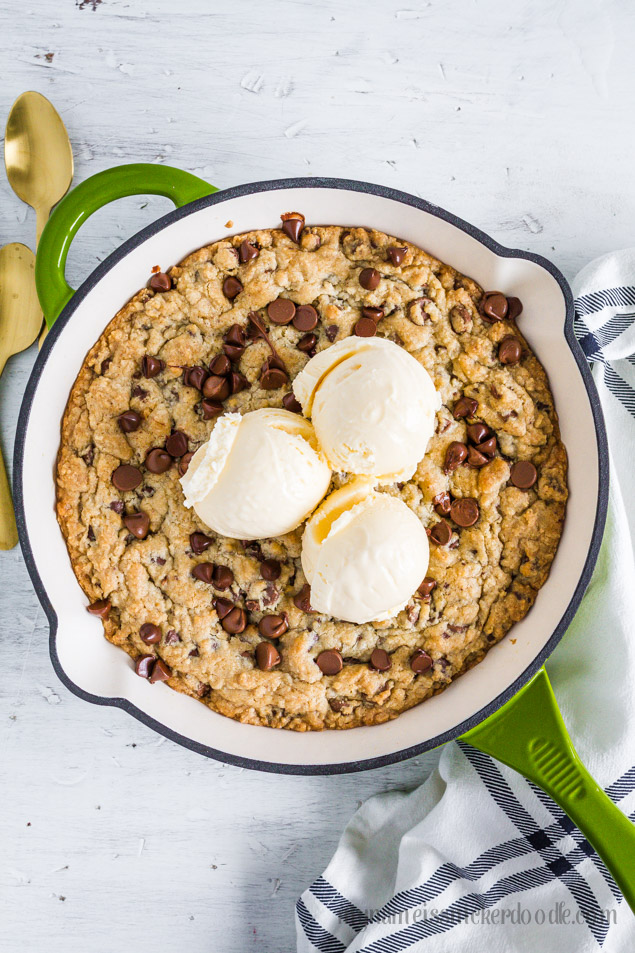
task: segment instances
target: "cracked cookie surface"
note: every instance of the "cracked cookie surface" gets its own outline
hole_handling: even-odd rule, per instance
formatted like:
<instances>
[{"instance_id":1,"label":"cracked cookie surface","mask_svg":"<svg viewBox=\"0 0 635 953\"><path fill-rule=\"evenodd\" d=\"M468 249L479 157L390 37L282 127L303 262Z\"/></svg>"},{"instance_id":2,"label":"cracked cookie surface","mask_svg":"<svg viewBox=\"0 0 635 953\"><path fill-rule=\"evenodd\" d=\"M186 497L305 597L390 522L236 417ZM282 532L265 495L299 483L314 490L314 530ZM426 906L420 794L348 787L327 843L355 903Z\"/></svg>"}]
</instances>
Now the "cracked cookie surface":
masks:
<instances>
[{"instance_id":1,"label":"cracked cookie surface","mask_svg":"<svg viewBox=\"0 0 635 953\"><path fill-rule=\"evenodd\" d=\"M253 231L205 246L171 269L164 290L143 289L116 315L87 356L71 392L63 423L57 470L57 512L76 576L90 603L106 600L112 606L104 620L105 636L136 660L151 654L163 663L157 676L223 714L243 722L300 730L353 727L384 722L441 690L486 654L529 610L547 577L561 534L567 496L566 457L545 372L512 320L484 321L482 288L411 244L370 229L308 225L295 241L282 229ZM262 369L272 353L263 337L252 334L231 352L234 368L250 384L223 401L223 413L289 405L293 380L312 354L353 333L372 333L373 327L359 324L363 308L382 309L375 332L405 347L430 374L442 398L435 435L412 480L382 490L402 498L432 532L429 576L436 584L430 593L416 594L403 612L388 622L354 625L301 609L304 580L300 560L301 527L284 537L246 544L212 534L183 503L177 459L163 472L151 472L145 464L148 451L163 447L174 430L184 433L190 453L207 440L217 418L204 419L201 390L187 384L187 368L206 367L222 353L227 333L235 324L249 332L249 312L259 312L286 372L267 381ZM316 308L319 320L312 332L271 322L265 306L281 297ZM287 613L288 628L275 643L281 659L271 670L260 670L256 658L261 618ZM477 500L479 516L473 525L461 527L448 514L449 541L435 544L444 495ZM220 596L244 610L246 627L239 633L226 632L214 604ZM495 438L494 456L478 451L466 428L480 421ZM514 485L509 471L516 461L532 462L538 478L527 490ZM142 479L134 489L116 489L111 474L122 465L137 467ZM329 649L338 651L345 662L338 674L324 675L315 659ZM224 589L191 574L201 562L230 569L215 576ZM471 458L452 469L445 464L452 443L469 446ZM411 658L421 649L433 660L428 670L414 672ZM369 661L376 650L387 652L391 668L377 671ZM501 343L512 336L521 346L518 364L500 361L515 350ZM359 283L362 270L376 269L380 280L370 290ZM203 552L193 552L191 534L204 533L212 540ZM139 629L149 622L159 630L152 643L142 640ZM147 534L141 539L131 515L141 513ZM459 416L458 401L469 398L463 409L477 407L469 416ZM131 413L128 433L118 418ZM347 478L335 473L334 488ZM307 349L306 333L316 335Z\"/></svg>"}]
</instances>

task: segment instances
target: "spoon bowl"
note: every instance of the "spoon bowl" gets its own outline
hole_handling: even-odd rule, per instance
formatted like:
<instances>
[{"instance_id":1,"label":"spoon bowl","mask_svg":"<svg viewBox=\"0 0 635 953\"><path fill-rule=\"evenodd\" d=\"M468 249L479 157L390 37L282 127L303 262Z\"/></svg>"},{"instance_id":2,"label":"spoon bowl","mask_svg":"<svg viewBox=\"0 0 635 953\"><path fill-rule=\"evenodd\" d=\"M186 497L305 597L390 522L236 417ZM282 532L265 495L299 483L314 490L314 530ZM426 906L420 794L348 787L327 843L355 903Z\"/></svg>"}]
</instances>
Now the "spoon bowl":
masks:
<instances>
[{"instance_id":1,"label":"spoon bowl","mask_svg":"<svg viewBox=\"0 0 635 953\"><path fill-rule=\"evenodd\" d=\"M22 94L12 106L7 123L5 135L5 162L9 183L20 199L35 209L37 226L36 237L38 242L52 208L68 192L73 176L73 155L67 131L61 118L49 100L36 91L29 91Z\"/></svg>"}]
</instances>

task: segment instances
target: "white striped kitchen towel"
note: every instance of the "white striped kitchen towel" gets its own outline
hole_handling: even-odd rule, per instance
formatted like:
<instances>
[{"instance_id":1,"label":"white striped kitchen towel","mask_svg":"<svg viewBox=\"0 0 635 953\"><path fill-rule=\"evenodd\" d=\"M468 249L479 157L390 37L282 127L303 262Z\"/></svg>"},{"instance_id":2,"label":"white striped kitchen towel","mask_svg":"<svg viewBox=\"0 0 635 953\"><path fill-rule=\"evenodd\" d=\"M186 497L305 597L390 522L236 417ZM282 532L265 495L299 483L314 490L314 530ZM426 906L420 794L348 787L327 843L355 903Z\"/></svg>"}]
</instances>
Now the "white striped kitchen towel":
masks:
<instances>
[{"instance_id":1,"label":"white striped kitchen towel","mask_svg":"<svg viewBox=\"0 0 635 953\"><path fill-rule=\"evenodd\" d=\"M499 953L521 951L633 953L635 949L635 920L606 869L583 836L551 799L518 774L460 741L443 748L438 768L422 786L411 792L392 792L372 798L352 817L327 868L295 905L298 953L416 953ZM583 761L612 798L635 821L635 564L633 548L635 537L635 277L635 249L612 254L589 265L574 281L576 333L592 366L606 419L612 456L611 494L606 532L594 576L572 625L547 665L563 715Z\"/></svg>"}]
</instances>

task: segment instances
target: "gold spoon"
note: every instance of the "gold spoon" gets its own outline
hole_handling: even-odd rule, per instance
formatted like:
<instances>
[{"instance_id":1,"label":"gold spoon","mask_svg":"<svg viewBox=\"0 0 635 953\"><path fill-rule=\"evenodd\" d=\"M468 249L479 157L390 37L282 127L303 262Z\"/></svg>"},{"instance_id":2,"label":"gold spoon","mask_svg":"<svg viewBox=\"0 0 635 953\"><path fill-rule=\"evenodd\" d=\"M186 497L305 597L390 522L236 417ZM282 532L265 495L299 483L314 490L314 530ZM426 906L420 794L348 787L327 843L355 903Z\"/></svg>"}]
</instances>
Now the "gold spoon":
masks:
<instances>
[{"instance_id":1,"label":"gold spoon","mask_svg":"<svg viewBox=\"0 0 635 953\"><path fill-rule=\"evenodd\" d=\"M5 162L8 180L12 188L19 198L34 209L36 214L36 247L53 207L63 198L71 184L74 170L72 149L67 131L61 118L49 100L36 91L29 91L22 94L14 103L9 114L5 135ZM40 344L46 334L45 327Z\"/></svg>"},{"instance_id":2,"label":"gold spoon","mask_svg":"<svg viewBox=\"0 0 635 953\"><path fill-rule=\"evenodd\" d=\"M10 356L26 349L35 341L41 326L42 315L37 296L34 277L35 257L32 251L23 244L13 243L0 248L0 375ZM0 452L0 550L9 550L17 544L18 536L9 485L4 463Z\"/></svg>"}]
</instances>

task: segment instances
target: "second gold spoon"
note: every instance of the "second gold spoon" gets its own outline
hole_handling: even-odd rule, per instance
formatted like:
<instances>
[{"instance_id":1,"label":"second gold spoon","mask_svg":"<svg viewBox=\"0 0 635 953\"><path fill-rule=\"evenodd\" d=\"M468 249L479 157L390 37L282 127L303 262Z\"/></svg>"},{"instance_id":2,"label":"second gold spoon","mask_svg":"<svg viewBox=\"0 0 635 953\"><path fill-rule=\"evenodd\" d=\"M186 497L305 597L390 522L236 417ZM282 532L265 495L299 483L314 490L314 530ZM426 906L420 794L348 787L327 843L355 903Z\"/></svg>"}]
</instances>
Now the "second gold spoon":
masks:
<instances>
[{"instance_id":1,"label":"second gold spoon","mask_svg":"<svg viewBox=\"0 0 635 953\"><path fill-rule=\"evenodd\" d=\"M36 338L41 325L41 313L35 287L34 271L35 259L32 251L22 244L14 243L0 248L0 375L8 358L30 346ZM15 546L18 538L7 474L0 453L0 550L8 550Z\"/></svg>"}]
</instances>

